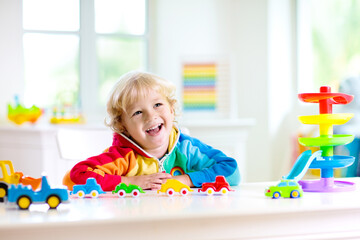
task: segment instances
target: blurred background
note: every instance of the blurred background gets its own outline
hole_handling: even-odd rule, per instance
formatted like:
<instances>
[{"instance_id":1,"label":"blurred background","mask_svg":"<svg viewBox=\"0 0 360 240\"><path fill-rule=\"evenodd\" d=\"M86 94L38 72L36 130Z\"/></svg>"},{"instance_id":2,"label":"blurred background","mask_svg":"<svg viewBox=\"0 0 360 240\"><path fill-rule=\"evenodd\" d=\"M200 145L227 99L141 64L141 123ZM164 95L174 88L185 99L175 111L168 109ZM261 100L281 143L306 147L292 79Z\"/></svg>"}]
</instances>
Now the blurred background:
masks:
<instances>
[{"instance_id":1,"label":"blurred background","mask_svg":"<svg viewBox=\"0 0 360 240\"><path fill-rule=\"evenodd\" d=\"M37 162L41 170L55 171L61 177L65 168L60 166L55 153L48 153L53 148L59 150L59 140L52 145L44 137L57 137L59 128L71 125L73 129L104 129L103 122L106 115L105 104L109 90L121 75L131 70L141 70L153 72L175 83L181 112L178 120L179 125L189 130L190 134L218 147L236 158L240 164L244 181L265 181L276 180L287 173L301 150L297 142L297 136L316 135L317 126L302 126L296 116L318 114L318 105L301 103L297 97L298 92L319 92L320 85L330 85L333 92L340 91L355 95L355 100L351 105L342 107L334 106L333 112L348 112L356 114L346 127L335 130L358 134L358 107L360 60L360 1L351 0L181 0L0 0L0 159L6 158L15 161L20 169L34 174L32 163ZM34 105L41 109L43 115L34 123L14 124L8 120L9 104L28 108ZM356 176L357 164L354 169L338 176ZM352 155L359 155L355 145L351 149Z\"/></svg>"}]
</instances>

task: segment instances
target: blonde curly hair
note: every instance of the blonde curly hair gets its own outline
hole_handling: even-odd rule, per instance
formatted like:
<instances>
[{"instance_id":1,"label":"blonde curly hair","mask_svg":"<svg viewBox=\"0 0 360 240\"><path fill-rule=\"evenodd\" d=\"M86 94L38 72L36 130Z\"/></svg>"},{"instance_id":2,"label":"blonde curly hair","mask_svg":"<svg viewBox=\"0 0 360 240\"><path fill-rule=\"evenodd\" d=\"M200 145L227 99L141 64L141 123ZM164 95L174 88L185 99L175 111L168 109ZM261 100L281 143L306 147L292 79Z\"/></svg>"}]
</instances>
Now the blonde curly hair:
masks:
<instances>
[{"instance_id":1,"label":"blonde curly hair","mask_svg":"<svg viewBox=\"0 0 360 240\"><path fill-rule=\"evenodd\" d=\"M107 110L108 116L105 120L105 124L109 127L115 132L120 133L124 133L126 130L122 123L122 116L132 104L148 94L149 90L154 90L163 95L176 115L177 109L177 102L175 95L176 88L174 84L162 78L151 73L142 72L138 71L132 71L123 75L114 86L111 91L107 103Z\"/></svg>"}]
</instances>

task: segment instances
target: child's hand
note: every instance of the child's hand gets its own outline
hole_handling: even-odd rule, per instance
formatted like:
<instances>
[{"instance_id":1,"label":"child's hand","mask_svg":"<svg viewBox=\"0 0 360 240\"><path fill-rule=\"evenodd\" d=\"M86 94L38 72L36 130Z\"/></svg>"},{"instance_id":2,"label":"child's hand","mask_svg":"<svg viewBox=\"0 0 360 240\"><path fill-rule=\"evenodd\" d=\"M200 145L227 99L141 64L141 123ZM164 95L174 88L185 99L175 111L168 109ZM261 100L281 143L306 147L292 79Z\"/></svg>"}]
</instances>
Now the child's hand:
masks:
<instances>
[{"instance_id":1,"label":"child's hand","mask_svg":"<svg viewBox=\"0 0 360 240\"><path fill-rule=\"evenodd\" d=\"M168 179L172 178L171 174L165 173L156 173L154 174L137 176L129 177L122 177L122 182L123 182L128 185L129 183L137 185L144 189L158 190L161 188L161 184L165 183Z\"/></svg>"}]
</instances>

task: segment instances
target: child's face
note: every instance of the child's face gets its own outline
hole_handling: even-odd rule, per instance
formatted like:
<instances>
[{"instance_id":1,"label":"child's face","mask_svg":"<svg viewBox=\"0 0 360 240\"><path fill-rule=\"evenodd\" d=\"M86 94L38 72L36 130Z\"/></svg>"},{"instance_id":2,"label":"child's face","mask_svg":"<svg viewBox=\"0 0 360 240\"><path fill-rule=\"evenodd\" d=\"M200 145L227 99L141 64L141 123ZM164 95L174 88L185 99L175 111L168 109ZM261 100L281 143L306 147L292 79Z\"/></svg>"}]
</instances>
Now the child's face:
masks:
<instances>
[{"instance_id":1,"label":"child's face","mask_svg":"<svg viewBox=\"0 0 360 240\"><path fill-rule=\"evenodd\" d=\"M147 152L151 153L158 150L167 148L169 143L169 136L173 126L174 116L174 112L165 97L156 91L150 90L148 95L140 99L128 108L122 119L122 123L133 140L143 148Z\"/></svg>"}]
</instances>

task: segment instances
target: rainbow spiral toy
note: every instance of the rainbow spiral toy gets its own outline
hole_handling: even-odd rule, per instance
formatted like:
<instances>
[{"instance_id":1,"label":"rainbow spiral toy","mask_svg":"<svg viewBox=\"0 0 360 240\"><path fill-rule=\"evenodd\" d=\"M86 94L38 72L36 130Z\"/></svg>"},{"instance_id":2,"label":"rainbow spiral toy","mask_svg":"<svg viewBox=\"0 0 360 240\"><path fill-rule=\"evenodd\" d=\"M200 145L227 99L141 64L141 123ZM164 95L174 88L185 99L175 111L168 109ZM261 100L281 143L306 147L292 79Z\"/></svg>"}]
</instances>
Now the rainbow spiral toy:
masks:
<instances>
[{"instance_id":1,"label":"rainbow spiral toy","mask_svg":"<svg viewBox=\"0 0 360 240\"><path fill-rule=\"evenodd\" d=\"M321 169L321 176L320 180L307 180L299 181L304 191L311 192L327 192L350 191L355 189L355 184L351 182L334 180L334 168L343 168L354 164L355 158L351 156L345 156L333 155L333 147L347 144L353 141L354 137L353 135L338 134L333 135L333 125L342 125L349 121L353 116L353 114L347 113L332 114L332 104L348 104L353 100L353 96L341 93L331 93L331 88L327 86L322 86L320 89L320 93L302 93L298 95L300 100L307 103L318 103L320 115L302 116L299 117L300 123L307 124L319 125L320 137L299 138L298 140L300 144L310 147L320 147L321 152L321 156L312 161L309 167L310 169Z\"/></svg>"}]
</instances>

